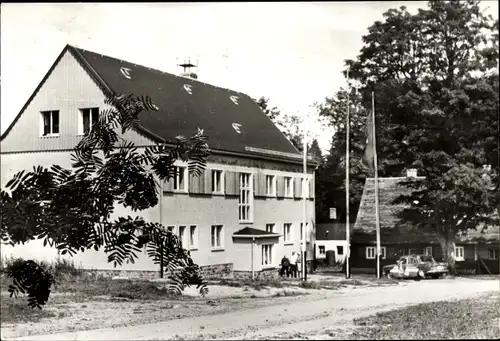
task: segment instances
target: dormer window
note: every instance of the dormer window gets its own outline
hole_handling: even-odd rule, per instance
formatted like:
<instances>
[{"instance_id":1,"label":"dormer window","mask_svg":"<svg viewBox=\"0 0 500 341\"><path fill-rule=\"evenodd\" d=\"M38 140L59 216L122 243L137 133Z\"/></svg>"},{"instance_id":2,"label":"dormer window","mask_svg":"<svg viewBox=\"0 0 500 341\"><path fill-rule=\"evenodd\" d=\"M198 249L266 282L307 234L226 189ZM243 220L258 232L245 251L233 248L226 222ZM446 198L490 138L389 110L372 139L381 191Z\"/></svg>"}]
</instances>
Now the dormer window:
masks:
<instances>
[{"instance_id":1,"label":"dormer window","mask_svg":"<svg viewBox=\"0 0 500 341\"><path fill-rule=\"evenodd\" d=\"M121 67L120 70L121 73L125 78L130 79L131 79L131 73L130 75L131 69L125 67Z\"/></svg>"},{"instance_id":2,"label":"dormer window","mask_svg":"<svg viewBox=\"0 0 500 341\"><path fill-rule=\"evenodd\" d=\"M242 124L234 123L233 122L232 126L235 131L239 134L241 134L241 129L240 131L241 125Z\"/></svg>"},{"instance_id":3,"label":"dormer window","mask_svg":"<svg viewBox=\"0 0 500 341\"><path fill-rule=\"evenodd\" d=\"M230 96L231 102L232 100L234 104L238 105L239 103L238 104L239 97L237 96Z\"/></svg>"},{"instance_id":4,"label":"dormer window","mask_svg":"<svg viewBox=\"0 0 500 341\"><path fill-rule=\"evenodd\" d=\"M59 111L53 110L55 111L47 111L41 112L41 135L44 136L58 136L59 134Z\"/></svg>"},{"instance_id":5,"label":"dormer window","mask_svg":"<svg viewBox=\"0 0 500 341\"><path fill-rule=\"evenodd\" d=\"M189 84L184 84L183 89L184 87L184 89L188 94L192 95L192 86Z\"/></svg>"},{"instance_id":6,"label":"dormer window","mask_svg":"<svg viewBox=\"0 0 500 341\"><path fill-rule=\"evenodd\" d=\"M78 133L79 135L83 135L89 132L94 124L98 121L99 117L99 108L87 108L83 109L80 109L79 125L79 129Z\"/></svg>"}]
</instances>

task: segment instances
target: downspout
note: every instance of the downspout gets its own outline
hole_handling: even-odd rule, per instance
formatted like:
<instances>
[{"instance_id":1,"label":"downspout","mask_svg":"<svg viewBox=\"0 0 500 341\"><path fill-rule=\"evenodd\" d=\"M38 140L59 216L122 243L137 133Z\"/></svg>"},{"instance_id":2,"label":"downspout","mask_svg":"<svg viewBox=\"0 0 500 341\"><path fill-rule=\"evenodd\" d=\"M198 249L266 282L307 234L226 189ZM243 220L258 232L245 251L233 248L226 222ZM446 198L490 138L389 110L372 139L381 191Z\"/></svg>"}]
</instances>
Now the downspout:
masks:
<instances>
[{"instance_id":1,"label":"downspout","mask_svg":"<svg viewBox=\"0 0 500 341\"><path fill-rule=\"evenodd\" d=\"M252 281L254 280L254 251L255 237L252 238L251 249L251 265Z\"/></svg>"},{"instance_id":2,"label":"downspout","mask_svg":"<svg viewBox=\"0 0 500 341\"><path fill-rule=\"evenodd\" d=\"M160 180L160 189L159 208L160 212L159 213L159 223L162 224L163 222L162 215L163 217L163 207L162 202L163 204L163 182L164 181ZM164 250L163 249L163 243L160 248L161 251L160 252L161 256L160 261L160 278L164 278L164 273L163 254Z\"/></svg>"}]
</instances>

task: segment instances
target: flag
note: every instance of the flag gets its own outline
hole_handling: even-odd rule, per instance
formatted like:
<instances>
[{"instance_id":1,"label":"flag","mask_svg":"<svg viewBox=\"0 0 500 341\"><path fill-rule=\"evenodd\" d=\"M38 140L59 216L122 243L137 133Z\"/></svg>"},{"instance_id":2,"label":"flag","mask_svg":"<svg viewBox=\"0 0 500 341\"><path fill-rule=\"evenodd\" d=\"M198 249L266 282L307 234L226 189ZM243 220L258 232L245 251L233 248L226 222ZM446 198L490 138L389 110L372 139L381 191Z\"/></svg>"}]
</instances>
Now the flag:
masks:
<instances>
[{"instance_id":1,"label":"flag","mask_svg":"<svg viewBox=\"0 0 500 341\"><path fill-rule=\"evenodd\" d=\"M364 151L363 164L373 171L374 167L374 153L375 143L373 133L373 112L367 116L365 131L366 141L365 149Z\"/></svg>"}]
</instances>

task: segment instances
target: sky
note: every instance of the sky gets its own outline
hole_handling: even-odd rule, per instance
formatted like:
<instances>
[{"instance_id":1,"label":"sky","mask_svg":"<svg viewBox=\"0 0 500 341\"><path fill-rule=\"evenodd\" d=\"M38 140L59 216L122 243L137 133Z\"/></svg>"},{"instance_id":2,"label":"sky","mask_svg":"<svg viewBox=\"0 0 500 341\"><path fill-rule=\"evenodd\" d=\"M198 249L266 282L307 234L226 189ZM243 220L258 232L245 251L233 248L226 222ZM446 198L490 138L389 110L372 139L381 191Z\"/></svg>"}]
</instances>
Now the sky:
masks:
<instances>
[{"instance_id":1,"label":"sky","mask_svg":"<svg viewBox=\"0 0 500 341\"><path fill-rule=\"evenodd\" d=\"M382 14L389 9L405 5L412 14L427 4L422 1L353 1L349 2L265 3L20 3L1 3L1 133L5 131L67 43L81 48L171 73L181 73L177 64L190 57L192 62L198 60L198 76L200 81L246 93L254 98L264 96L270 98L270 104L288 115L310 115L308 130L317 138L322 150L328 150L333 131L320 126L314 119L315 114L310 105L331 96L346 83L341 73L345 59L354 59L362 46L362 37L374 21L383 19ZM498 1L489 0L482 3L487 12L498 19Z\"/></svg>"}]
</instances>

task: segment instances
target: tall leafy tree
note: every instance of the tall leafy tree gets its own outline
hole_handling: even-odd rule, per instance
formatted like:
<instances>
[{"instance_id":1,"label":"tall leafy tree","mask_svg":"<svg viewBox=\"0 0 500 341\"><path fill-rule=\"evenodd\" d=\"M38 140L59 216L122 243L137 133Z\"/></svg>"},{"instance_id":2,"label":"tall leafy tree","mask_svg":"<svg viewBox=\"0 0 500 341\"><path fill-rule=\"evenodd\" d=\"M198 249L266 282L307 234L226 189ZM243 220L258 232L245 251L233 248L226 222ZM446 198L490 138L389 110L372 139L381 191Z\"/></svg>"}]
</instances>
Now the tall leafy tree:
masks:
<instances>
[{"instance_id":1,"label":"tall leafy tree","mask_svg":"<svg viewBox=\"0 0 500 341\"><path fill-rule=\"evenodd\" d=\"M379 169L382 176L398 176L405 168L414 167L426 178L415 185L413 194L397 199L411 205L402 215L402 219L411 221L420 228L430 229L435 232L447 261L454 268L455 237L470 230L498 223L498 219L492 219L499 203L498 134L498 24L481 12L478 1L429 1L426 9L421 9L415 14L410 14L405 7L390 10L384 14L384 21L374 23L363 38L364 45L357 59L345 61L353 77L361 83L362 105L370 109L371 92L375 93L376 105L377 151L379 158Z\"/></svg>"},{"instance_id":2,"label":"tall leafy tree","mask_svg":"<svg viewBox=\"0 0 500 341\"><path fill-rule=\"evenodd\" d=\"M157 206L163 182L175 175L174 161L180 159L189 162L189 171L199 175L210 152L205 136L200 128L191 138L179 136L172 140L139 150L133 143L122 140L120 135L133 128L139 127L139 116L142 112L158 110L149 97L134 97L129 94L108 94L106 103L111 108L100 113L99 119L85 135L75 148L71 156L73 162L69 170L57 165L47 168L37 166L31 171L22 171L16 174L1 192L1 241L14 246L38 239L43 240L44 246L56 247L60 253L72 255L89 250L103 250L108 256L108 261L116 266L135 261L144 248L156 264L163 263L165 271L170 273L173 283L170 289L180 294L186 285L197 284L201 294L207 293L207 286L200 274L199 267L192 261L189 251L185 250L178 238L159 223L149 222L139 216L122 216L112 219L117 204L136 212ZM13 296L20 292L29 294L29 304L33 307L40 307L47 302L54 279L35 261L27 260L7 269L7 273L14 281L9 290Z\"/></svg>"}]
</instances>

